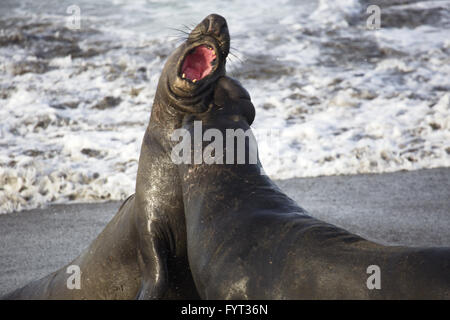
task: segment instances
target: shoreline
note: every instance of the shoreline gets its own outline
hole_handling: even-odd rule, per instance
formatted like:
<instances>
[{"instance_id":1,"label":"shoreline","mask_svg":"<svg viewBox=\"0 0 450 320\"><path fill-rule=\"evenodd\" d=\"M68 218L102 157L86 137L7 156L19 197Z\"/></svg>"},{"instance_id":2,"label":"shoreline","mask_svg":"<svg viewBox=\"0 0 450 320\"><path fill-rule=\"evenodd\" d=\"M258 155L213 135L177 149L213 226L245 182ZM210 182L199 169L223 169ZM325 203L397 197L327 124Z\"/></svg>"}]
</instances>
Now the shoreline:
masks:
<instances>
[{"instance_id":1,"label":"shoreline","mask_svg":"<svg viewBox=\"0 0 450 320\"><path fill-rule=\"evenodd\" d=\"M341 227L373 241L388 245L429 246L450 246L450 199L447 194L450 187L450 168L439 168L413 171L403 171L391 173L332 176L326 176L311 178L298 178L275 181L283 191L291 197L312 216ZM47 207L0 215L0 296L12 290L62 267L81 253L96 237L116 213L122 201L112 202L68 204L55 204Z\"/></svg>"}]
</instances>

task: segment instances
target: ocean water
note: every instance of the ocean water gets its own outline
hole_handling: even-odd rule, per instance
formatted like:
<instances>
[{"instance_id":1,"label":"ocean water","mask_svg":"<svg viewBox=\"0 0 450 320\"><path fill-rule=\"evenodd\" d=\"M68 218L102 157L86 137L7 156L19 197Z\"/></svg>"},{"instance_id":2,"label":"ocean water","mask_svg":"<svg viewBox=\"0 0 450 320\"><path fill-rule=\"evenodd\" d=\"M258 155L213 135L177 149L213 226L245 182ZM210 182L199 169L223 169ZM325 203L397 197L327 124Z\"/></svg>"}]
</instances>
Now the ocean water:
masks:
<instances>
[{"instance_id":1,"label":"ocean water","mask_svg":"<svg viewBox=\"0 0 450 320\"><path fill-rule=\"evenodd\" d=\"M136 174L141 142L149 117L156 86L165 59L183 38L184 33L210 13L218 13L227 18L231 35L232 54L228 62L228 73L240 80L250 93L256 109L256 119L253 126L258 138L261 160L268 175L276 179L330 175L388 172L450 166L450 1L365 0L313 1L175 1L137 0L62 1L0 0L0 214L56 203L119 200L134 192ZM367 29L368 4L377 4L381 10L380 29ZM78 5L81 15L80 30L66 28L70 5Z\"/></svg>"}]
</instances>

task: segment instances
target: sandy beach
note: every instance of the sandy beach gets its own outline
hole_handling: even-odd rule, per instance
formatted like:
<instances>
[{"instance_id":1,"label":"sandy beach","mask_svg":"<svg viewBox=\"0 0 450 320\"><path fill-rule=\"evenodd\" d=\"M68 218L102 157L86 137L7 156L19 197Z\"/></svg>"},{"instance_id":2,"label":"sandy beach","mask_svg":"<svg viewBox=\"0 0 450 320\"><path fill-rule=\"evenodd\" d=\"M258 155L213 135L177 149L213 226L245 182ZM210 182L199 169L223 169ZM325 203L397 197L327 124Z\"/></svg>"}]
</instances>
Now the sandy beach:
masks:
<instances>
[{"instance_id":1,"label":"sandy beach","mask_svg":"<svg viewBox=\"0 0 450 320\"><path fill-rule=\"evenodd\" d=\"M384 174L374 174L347 176L335 176L281 180L276 182L282 189L315 217L340 226L348 230L380 243L392 245L429 246L450 246L450 197L448 196L450 184L450 167L425 170ZM89 204L54 205L45 208L0 215L0 295L25 284L31 280L41 277L63 266L82 252L104 227L117 211L121 202L108 202Z\"/></svg>"}]
</instances>

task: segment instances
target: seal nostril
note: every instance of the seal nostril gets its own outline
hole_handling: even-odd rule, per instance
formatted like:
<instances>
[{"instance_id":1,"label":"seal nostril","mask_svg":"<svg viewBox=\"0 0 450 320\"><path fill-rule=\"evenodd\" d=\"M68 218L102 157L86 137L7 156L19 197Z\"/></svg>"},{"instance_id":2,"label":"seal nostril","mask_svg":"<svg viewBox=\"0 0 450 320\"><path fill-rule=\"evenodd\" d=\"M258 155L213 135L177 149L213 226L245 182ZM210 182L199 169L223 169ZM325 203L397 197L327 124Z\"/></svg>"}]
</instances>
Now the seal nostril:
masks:
<instances>
[{"instance_id":1,"label":"seal nostril","mask_svg":"<svg viewBox=\"0 0 450 320\"><path fill-rule=\"evenodd\" d=\"M209 34L210 30L212 24L210 18L206 19L205 18L204 23L206 31L207 34L208 32Z\"/></svg>"},{"instance_id":2,"label":"seal nostril","mask_svg":"<svg viewBox=\"0 0 450 320\"><path fill-rule=\"evenodd\" d=\"M226 20L222 17L216 14L211 14L204 20L206 20L208 25L206 29L208 34L209 33L214 34L214 35L219 36L223 30L227 25Z\"/></svg>"},{"instance_id":3,"label":"seal nostril","mask_svg":"<svg viewBox=\"0 0 450 320\"><path fill-rule=\"evenodd\" d=\"M217 29L217 24L212 20L214 19L210 19L209 23L209 27L207 29L207 33L218 35L220 29L218 27Z\"/></svg>"}]
</instances>

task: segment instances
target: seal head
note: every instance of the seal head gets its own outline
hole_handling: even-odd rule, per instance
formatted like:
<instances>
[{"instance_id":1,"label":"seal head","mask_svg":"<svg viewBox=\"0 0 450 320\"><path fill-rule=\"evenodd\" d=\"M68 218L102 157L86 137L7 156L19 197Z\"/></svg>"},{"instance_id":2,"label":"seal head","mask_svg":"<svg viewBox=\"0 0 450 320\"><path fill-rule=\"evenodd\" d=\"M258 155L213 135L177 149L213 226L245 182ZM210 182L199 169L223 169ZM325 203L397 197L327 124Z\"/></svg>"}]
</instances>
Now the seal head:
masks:
<instances>
[{"instance_id":1,"label":"seal head","mask_svg":"<svg viewBox=\"0 0 450 320\"><path fill-rule=\"evenodd\" d=\"M189 113L201 113L206 111L212 98L212 92L214 85L218 79L226 73L225 65L230 48L230 37L226 20L221 16L216 14L212 14L208 16L191 31L187 40L174 51L168 59L163 70L158 86L157 94L159 101L164 101L169 106L178 111Z\"/></svg>"}]
</instances>

